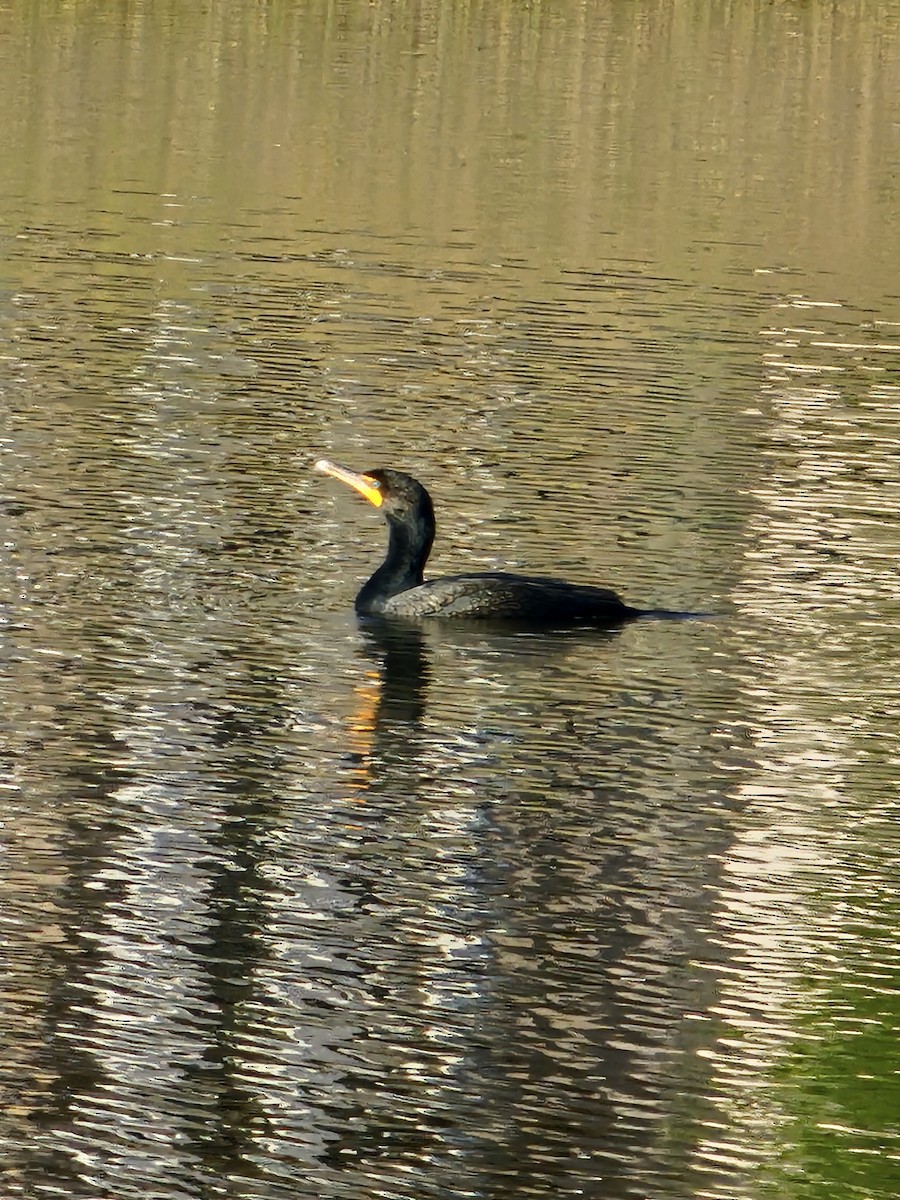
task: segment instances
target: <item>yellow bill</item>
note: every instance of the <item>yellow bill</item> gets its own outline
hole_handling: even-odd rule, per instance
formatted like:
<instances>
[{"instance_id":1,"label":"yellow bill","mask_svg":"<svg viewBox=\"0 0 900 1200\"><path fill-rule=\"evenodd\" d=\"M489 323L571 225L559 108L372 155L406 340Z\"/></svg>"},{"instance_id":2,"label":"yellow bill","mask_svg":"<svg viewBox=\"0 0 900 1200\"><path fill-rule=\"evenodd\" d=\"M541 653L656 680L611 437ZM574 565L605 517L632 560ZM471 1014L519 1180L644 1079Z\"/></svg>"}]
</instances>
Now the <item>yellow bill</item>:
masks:
<instances>
[{"instance_id":1,"label":"yellow bill","mask_svg":"<svg viewBox=\"0 0 900 1200\"><path fill-rule=\"evenodd\" d=\"M381 507L384 498L377 480L363 474L357 473L324 459L320 459L314 465L314 469L341 481L349 485L375 507Z\"/></svg>"}]
</instances>

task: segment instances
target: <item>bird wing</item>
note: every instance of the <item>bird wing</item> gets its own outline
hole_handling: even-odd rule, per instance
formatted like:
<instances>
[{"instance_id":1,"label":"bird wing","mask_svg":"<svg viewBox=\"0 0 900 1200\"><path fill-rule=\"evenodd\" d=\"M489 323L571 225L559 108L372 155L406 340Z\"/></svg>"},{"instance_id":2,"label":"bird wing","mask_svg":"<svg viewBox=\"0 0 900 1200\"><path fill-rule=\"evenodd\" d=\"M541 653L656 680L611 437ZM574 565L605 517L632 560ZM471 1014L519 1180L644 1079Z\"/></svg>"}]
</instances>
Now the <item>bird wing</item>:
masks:
<instances>
[{"instance_id":1,"label":"bird wing","mask_svg":"<svg viewBox=\"0 0 900 1200\"><path fill-rule=\"evenodd\" d=\"M547 577L533 577L502 573L481 573L446 577L426 582L392 598L385 609L386 613L410 617L447 616L466 616L475 618L569 623L602 619L605 615L613 620L627 610L616 593L607 589L573 584Z\"/></svg>"}]
</instances>

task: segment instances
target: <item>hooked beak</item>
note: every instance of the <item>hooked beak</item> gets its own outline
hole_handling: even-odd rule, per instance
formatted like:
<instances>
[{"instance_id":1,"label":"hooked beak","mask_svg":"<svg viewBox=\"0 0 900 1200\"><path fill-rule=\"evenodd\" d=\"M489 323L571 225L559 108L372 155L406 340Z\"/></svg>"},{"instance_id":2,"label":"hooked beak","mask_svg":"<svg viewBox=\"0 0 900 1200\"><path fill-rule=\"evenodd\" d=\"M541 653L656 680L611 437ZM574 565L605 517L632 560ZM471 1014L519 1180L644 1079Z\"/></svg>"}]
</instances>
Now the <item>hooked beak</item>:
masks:
<instances>
[{"instance_id":1,"label":"hooked beak","mask_svg":"<svg viewBox=\"0 0 900 1200\"><path fill-rule=\"evenodd\" d=\"M377 480L365 475L354 472L324 459L320 459L314 465L314 469L347 484L355 490L376 508L380 508L385 500Z\"/></svg>"}]
</instances>

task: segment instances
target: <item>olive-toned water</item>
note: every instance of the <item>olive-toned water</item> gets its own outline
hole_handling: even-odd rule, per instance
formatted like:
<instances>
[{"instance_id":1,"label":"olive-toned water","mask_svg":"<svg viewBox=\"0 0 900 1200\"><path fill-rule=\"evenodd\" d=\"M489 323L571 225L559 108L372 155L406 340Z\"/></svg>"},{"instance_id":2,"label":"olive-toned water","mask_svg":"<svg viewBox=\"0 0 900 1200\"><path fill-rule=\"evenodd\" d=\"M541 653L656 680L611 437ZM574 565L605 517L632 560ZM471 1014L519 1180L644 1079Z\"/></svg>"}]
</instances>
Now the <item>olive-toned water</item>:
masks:
<instances>
[{"instance_id":1,"label":"olive-toned water","mask_svg":"<svg viewBox=\"0 0 900 1200\"><path fill-rule=\"evenodd\" d=\"M368 3L13 3L0 10L0 435L2 783L0 818L0 1188L4 1197L149 1200L419 1197L886 1200L900 1192L898 900L900 430L900 3ZM322 455L356 468L404 466L428 484L439 512L434 572L510 567L614 586L633 604L710 613L705 619L541 635L457 626L388 631L357 626L352 596L384 550L379 515L310 467Z\"/></svg>"}]
</instances>

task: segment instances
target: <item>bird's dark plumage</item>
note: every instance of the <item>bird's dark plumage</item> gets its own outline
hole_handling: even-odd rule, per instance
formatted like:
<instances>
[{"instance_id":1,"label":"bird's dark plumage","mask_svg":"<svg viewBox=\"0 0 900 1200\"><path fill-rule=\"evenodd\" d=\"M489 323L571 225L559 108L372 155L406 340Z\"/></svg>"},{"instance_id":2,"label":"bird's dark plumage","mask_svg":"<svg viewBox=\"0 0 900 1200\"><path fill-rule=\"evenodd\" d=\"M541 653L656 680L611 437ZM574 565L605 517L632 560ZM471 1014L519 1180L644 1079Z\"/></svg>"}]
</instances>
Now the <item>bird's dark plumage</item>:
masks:
<instances>
[{"instance_id":1,"label":"bird's dark plumage","mask_svg":"<svg viewBox=\"0 0 900 1200\"><path fill-rule=\"evenodd\" d=\"M360 615L414 619L443 617L506 621L545 627L575 625L613 626L642 615L642 611L628 605L613 591L593 586L573 584L555 578L496 572L464 574L424 581L423 572L436 534L432 500L424 487L408 474L392 469L376 469L360 475L322 459L315 464L316 469L348 484L382 512L389 529L388 553L383 563L358 593L355 608Z\"/></svg>"}]
</instances>

